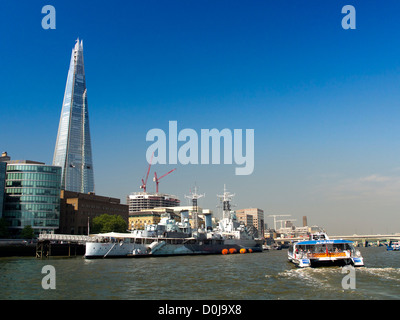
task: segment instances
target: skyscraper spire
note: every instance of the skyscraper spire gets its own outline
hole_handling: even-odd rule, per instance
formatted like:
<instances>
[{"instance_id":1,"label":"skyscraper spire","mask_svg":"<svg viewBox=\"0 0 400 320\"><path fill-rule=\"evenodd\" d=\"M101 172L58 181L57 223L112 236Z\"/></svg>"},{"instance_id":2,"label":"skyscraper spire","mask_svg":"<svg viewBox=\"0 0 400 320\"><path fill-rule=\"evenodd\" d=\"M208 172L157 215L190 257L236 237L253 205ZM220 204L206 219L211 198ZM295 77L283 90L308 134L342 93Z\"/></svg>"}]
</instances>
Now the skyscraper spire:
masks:
<instances>
[{"instance_id":1,"label":"skyscraper spire","mask_svg":"<svg viewBox=\"0 0 400 320\"><path fill-rule=\"evenodd\" d=\"M94 180L91 145L86 87L83 54L83 41L79 42L79 37L72 51L65 91L58 132L53 161L53 165L62 166L62 188L66 190L85 193L94 192Z\"/></svg>"}]
</instances>

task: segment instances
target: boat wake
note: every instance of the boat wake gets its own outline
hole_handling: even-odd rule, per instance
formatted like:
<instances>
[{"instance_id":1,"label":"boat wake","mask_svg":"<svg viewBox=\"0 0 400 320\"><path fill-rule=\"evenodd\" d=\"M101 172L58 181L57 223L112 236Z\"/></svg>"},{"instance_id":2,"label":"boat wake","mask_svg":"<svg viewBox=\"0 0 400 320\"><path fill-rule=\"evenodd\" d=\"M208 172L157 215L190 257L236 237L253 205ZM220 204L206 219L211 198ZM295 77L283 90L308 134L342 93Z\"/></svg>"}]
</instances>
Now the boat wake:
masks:
<instances>
[{"instance_id":1,"label":"boat wake","mask_svg":"<svg viewBox=\"0 0 400 320\"><path fill-rule=\"evenodd\" d=\"M364 267L365 268L360 268L356 270L362 275L366 275L375 277L400 283L400 268L396 268L388 267L384 268Z\"/></svg>"},{"instance_id":2,"label":"boat wake","mask_svg":"<svg viewBox=\"0 0 400 320\"><path fill-rule=\"evenodd\" d=\"M330 288L333 286L328 282L331 277L335 275L340 274L340 268L323 268L325 269L319 268L315 269L311 268L307 268L305 269L296 269L286 270L278 274L278 277L295 280L301 281L304 285L313 287L324 288Z\"/></svg>"},{"instance_id":3,"label":"boat wake","mask_svg":"<svg viewBox=\"0 0 400 320\"><path fill-rule=\"evenodd\" d=\"M355 268L355 275L356 285L354 289L345 289L342 284L343 279L349 274L340 267L325 267L323 268L300 268L284 270L274 275L266 277L282 296L291 296L302 291L302 299L330 299L333 297L343 299L390 299L397 298L400 285L400 268L386 267L381 268L377 267L363 267ZM386 290L381 290L383 285Z\"/></svg>"}]
</instances>

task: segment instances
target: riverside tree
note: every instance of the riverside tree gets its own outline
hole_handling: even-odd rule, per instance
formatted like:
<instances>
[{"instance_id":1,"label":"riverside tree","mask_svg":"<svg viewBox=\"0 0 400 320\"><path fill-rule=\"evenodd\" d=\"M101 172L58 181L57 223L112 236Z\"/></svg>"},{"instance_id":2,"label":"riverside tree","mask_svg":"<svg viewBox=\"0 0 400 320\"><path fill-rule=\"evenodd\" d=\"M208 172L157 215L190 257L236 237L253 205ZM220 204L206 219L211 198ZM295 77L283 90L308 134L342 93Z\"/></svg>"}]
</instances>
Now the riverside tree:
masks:
<instances>
[{"instance_id":1,"label":"riverside tree","mask_svg":"<svg viewBox=\"0 0 400 320\"><path fill-rule=\"evenodd\" d=\"M93 233L97 233L118 232L126 232L128 226L125 220L119 215L102 214L100 216L93 218L90 228L90 232Z\"/></svg>"},{"instance_id":2,"label":"riverside tree","mask_svg":"<svg viewBox=\"0 0 400 320\"><path fill-rule=\"evenodd\" d=\"M21 238L26 239L33 239L35 236L33 228L29 225L28 225L24 227L21 232Z\"/></svg>"}]
</instances>

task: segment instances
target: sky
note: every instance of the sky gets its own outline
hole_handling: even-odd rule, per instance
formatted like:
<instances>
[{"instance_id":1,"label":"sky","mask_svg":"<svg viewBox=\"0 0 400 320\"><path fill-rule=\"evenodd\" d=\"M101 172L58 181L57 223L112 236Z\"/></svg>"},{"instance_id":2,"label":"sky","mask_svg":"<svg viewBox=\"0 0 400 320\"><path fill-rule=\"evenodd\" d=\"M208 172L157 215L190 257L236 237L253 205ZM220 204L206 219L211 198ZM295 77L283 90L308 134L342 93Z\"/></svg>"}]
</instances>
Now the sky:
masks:
<instances>
[{"instance_id":1,"label":"sky","mask_svg":"<svg viewBox=\"0 0 400 320\"><path fill-rule=\"evenodd\" d=\"M200 164L156 164L151 167L147 191L155 191L154 172L159 176L175 168L174 172L160 180L160 192L177 195L186 205L186 197L195 185L204 196L198 204L218 214L218 194L222 194L224 186L235 195L235 209L254 207L264 210L266 224L273 227L273 219L267 215L290 214L301 227L303 215L307 216L309 225L319 225L333 235L400 233L400 138L398 121L400 114L400 3L396 0L345 0L248 0L188 0L106 1L17 0L1 2L0 19L0 71L0 150L8 152L12 159L29 159L51 164L55 145L71 52L77 38L83 40L87 93L93 156L96 194L117 197L125 204L128 193L142 191L139 187L147 171L146 151L153 142L146 141L146 134L153 129L163 129L168 138L168 121L177 121L178 131L192 129L200 135L201 129L243 129L254 129L254 171L248 175L235 175L236 164ZM356 11L356 29L342 29L342 7L352 4ZM42 8L50 4L56 9L56 29L42 29ZM186 142L178 142L179 148Z\"/></svg>"}]
</instances>

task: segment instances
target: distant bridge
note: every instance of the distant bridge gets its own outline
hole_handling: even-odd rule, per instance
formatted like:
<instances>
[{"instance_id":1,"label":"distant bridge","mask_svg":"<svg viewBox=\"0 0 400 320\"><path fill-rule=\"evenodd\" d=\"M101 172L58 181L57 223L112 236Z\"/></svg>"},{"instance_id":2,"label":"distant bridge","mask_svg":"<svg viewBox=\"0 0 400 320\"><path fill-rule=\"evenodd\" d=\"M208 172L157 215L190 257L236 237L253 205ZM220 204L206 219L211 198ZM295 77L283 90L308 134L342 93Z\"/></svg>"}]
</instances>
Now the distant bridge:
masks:
<instances>
[{"instance_id":1,"label":"distant bridge","mask_svg":"<svg viewBox=\"0 0 400 320\"><path fill-rule=\"evenodd\" d=\"M329 236L330 239L342 239L354 241L361 240L373 241L400 240L400 234L396 232L396 234L383 235L379 234L371 235L355 235L357 234L346 236Z\"/></svg>"},{"instance_id":2,"label":"distant bridge","mask_svg":"<svg viewBox=\"0 0 400 320\"><path fill-rule=\"evenodd\" d=\"M362 242L365 247L365 243L373 241L374 242L380 242L399 241L400 239L400 233L395 233L397 234L390 234L384 235L380 234L370 235L359 235L353 234L355 235L341 236L329 236L329 239L333 239L331 240L338 239L349 240L354 242L357 244ZM297 237L295 238L276 238L275 241L279 243L287 243L289 242L306 240L308 238L301 237Z\"/></svg>"}]
</instances>

